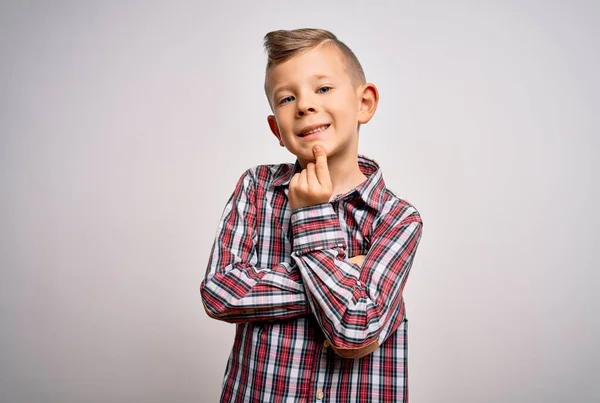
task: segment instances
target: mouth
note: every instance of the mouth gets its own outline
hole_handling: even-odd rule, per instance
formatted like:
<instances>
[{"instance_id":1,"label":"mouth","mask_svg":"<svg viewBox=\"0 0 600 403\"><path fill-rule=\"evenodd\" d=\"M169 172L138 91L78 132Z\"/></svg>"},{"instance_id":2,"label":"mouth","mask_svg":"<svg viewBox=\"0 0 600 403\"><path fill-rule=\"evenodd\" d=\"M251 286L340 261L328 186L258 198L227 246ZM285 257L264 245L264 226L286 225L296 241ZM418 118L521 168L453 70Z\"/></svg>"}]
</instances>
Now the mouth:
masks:
<instances>
[{"instance_id":1,"label":"mouth","mask_svg":"<svg viewBox=\"0 0 600 403\"><path fill-rule=\"evenodd\" d=\"M315 125L312 125L305 128L298 134L298 137L304 138L309 137L313 137L319 133L324 131L330 127L330 124L319 124Z\"/></svg>"}]
</instances>

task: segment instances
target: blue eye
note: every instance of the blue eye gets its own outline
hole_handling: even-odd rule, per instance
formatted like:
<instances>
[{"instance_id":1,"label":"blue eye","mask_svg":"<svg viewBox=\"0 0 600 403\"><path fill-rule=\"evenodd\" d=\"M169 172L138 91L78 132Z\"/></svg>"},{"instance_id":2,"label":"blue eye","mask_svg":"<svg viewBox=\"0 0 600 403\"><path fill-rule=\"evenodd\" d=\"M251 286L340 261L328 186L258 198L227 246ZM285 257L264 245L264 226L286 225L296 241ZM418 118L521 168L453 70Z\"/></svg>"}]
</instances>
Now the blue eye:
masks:
<instances>
[{"instance_id":1,"label":"blue eye","mask_svg":"<svg viewBox=\"0 0 600 403\"><path fill-rule=\"evenodd\" d=\"M292 101L293 99L293 97L292 96L288 96L284 98L279 101L279 103L280 105L285 104Z\"/></svg>"},{"instance_id":2,"label":"blue eye","mask_svg":"<svg viewBox=\"0 0 600 403\"><path fill-rule=\"evenodd\" d=\"M333 87L325 86L320 88L316 91L321 94L329 92L332 88Z\"/></svg>"}]
</instances>

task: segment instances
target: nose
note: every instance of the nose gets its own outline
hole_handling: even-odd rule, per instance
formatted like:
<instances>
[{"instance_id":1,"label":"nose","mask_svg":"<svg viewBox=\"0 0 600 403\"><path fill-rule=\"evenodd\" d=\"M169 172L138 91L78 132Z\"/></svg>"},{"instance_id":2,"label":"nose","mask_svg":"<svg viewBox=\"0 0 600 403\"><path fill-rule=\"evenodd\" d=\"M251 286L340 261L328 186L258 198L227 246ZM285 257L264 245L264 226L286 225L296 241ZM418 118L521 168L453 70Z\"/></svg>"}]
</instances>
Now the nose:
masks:
<instances>
[{"instance_id":1,"label":"nose","mask_svg":"<svg viewBox=\"0 0 600 403\"><path fill-rule=\"evenodd\" d=\"M300 117L316 112L315 105L311 97L306 95L301 96L299 95L296 100L297 110L297 116Z\"/></svg>"}]
</instances>

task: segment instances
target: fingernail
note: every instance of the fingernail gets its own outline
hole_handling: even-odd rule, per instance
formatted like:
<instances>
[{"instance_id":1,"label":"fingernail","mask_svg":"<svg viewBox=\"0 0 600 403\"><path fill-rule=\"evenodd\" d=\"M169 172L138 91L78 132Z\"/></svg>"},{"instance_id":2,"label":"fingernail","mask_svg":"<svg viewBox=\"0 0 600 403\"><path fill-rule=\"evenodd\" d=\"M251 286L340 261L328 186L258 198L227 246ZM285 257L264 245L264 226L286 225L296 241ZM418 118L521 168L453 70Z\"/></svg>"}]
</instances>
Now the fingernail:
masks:
<instances>
[{"instance_id":1,"label":"fingernail","mask_svg":"<svg viewBox=\"0 0 600 403\"><path fill-rule=\"evenodd\" d=\"M321 149L321 147L317 145L314 147L314 151L319 152Z\"/></svg>"}]
</instances>

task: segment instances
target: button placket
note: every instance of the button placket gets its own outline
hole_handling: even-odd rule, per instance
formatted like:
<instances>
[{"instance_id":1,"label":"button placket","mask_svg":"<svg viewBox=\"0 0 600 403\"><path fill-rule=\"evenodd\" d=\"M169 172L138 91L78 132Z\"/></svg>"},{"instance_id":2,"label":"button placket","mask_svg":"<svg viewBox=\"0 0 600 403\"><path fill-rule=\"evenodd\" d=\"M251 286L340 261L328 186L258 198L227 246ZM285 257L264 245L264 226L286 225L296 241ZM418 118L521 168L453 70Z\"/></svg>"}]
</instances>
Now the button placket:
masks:
<instances>
[{"instance_id":1,"label":"button placket","mask_svg":"<svg viewBox=\"0 0 600 403\"><path fill-rule=\"evenodd\" d=\"M329 341L325 339L323 343L322 348L318 353L319 357L316 378L316 389L314 397L318 401L322 401L325 395L323 389L325 381L325 373L327 369L328 363L328 353L327 349L330 345Z\"/></svg>"}]
</instances>

